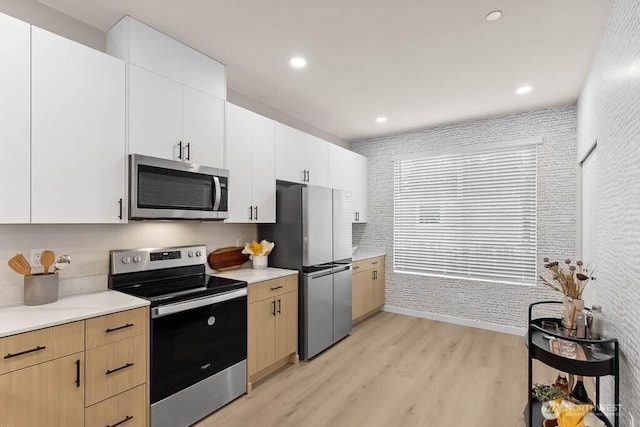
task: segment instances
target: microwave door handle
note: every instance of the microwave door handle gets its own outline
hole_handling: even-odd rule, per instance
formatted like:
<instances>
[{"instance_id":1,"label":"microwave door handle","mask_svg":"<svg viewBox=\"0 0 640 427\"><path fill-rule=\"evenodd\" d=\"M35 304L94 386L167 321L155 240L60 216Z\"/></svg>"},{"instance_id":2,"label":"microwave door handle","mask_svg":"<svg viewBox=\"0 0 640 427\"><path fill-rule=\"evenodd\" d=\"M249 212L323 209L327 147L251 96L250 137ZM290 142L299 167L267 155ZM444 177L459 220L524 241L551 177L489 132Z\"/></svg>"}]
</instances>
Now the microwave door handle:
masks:
<instances>
[{"instance_id":1,"label":"microwave door handle","mask_svg":"<svg viewBox=\"0 0 640 427\"><path fill-rule=\"evenodd\" d=\"M214 191L213 206L213 210L216 211L220 208L219 207L221 199L221 189L220 180L218 176L214 176L213 178L214 182Z\"/></svg>"}]
</instances>

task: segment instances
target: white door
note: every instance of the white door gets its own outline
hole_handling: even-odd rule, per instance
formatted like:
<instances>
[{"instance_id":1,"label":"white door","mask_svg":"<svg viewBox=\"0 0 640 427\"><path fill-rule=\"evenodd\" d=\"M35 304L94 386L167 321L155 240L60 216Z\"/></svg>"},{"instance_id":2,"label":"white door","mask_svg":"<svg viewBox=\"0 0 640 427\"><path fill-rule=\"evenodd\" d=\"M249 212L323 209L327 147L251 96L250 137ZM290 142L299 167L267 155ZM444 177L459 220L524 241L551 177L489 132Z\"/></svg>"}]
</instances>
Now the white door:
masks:
<instances>
[{"instance_id":1,"label":"white door","mask_svg":"<svg viewBox=\"0 0 640 427\"><path fill-rule=\"evenodd\" d=\"M367 222L368 185L368 161L367 157L356 154L354 155L353 194L354 220L357 218L356 222Z\"/></svg>"},{"instance_id":2,"label":"white door","mask_svg":"<svg viewBox=\"0 0 640 427\"><path fill-rule=\"evenodd\" d=\"M311 135L306 135L306 145L304 158L308 172L308 183L315 185L328 187L329 185L328 173L329 155L329 143L321 139Z\"/></svg>"},{"instance_id":3,"label":"white door","mask_svg":"<svg viewBox=\"0 0 640 427\"><path fill-rule=\"evenodd\" d=\"M179 145L183 138L183 85L177 82L133 65L130 65L129 83L129 154L140 154L172 160L181 159L185 150L180 150Z\"/></svg>"},{"instance_id":4,"label":"white door","mask_svg":"<svg viewBox=\"0 0 640 427\"><path fill-rule=\"evenodd\" d=\"M224 130L225 110L224 101L200 91L184 86L184 102L183 121L184 125L183 140L185 147L185 159L190 162L207 166L224 168Z\"/></svg>"},{"instance_id":5,"label":"white door","mask_svg":"<svg viewBox=\"0 0 640 427\"><path fill-rule=\"evenodd\" d=\"M33 26L32 31L32 223L122 223L120 205L124 196L125 174L125 64L120 60Z\"/></svg>"},{"instance_id":6,"label":"white door","mask_svg":"<svg viewBox=\"0 0 640 427\"><path fill-rule=\"evenodd\" d=\"M328 186L332 188L353 191L353 154L351 151L333 144L329 144L329 172L328 176L329 182Z\"/></svg>"},{"instance_id":7,"label":"white door","mask_svg":"<svg viewBox=\"0 0 640 427\"><path fill-rule=\"evenodd\" d=\"M231 223L241 223L252 222L253 217L252 186L252 129L250 112L233 104L227 104L227 167L230 171L229 186L229 216L225 221Z\"/></svg>"},{"instance_id":8,"label":"white door","mask_svg":"<svg viewBox=\"0 0 640 427\"><path fill-rule=\"evenodd\" d=\"M265 117L252 113L253 117L252 123L253 135L252 139L253 153L253 205L257 208L253 218L260 223L276 223L276 189L275 166L275 122Z\"/></svg>"},{"instance_id":9,"label":"white door","mask_svg":"<svg viewBox=\"0 0 640 427\"><path fill-rule=\"evenodd\" d=\"M30 25L0 13L0 158L0 198L2 205L0 212L0 223L29 223L30 219L30 69Z\"/></svg>"},{"instance_id":10,"label":"white door","mask_svg":"<svg viewBox=\"0 0 640 427\"><path fill-rule=\"evenodd\" d=\"M582 259L586 266L592 269L597 266L596 242L597 236L597 196L598 192L597 169L597 149L596 147L581 164L581 211L582 225L581 229L582 241ZM583 298L587 307L598 301L594 298L594 292L595 286L592 283L585 288Z\"/></svg>"},{"instance_id":11,"label":"white door","mask_svg":"<svg viewBox=\"0 0 640 427\"><path fill-rule=\"evenodd\" d=\"M304 150L309 146L306 142L307 134L298 130L280 123L276 122L276 154L275 158L276 166L276 179L292 182L302 183L306 183L306 157L311 154Z\"/></svg>"}]
</instances>

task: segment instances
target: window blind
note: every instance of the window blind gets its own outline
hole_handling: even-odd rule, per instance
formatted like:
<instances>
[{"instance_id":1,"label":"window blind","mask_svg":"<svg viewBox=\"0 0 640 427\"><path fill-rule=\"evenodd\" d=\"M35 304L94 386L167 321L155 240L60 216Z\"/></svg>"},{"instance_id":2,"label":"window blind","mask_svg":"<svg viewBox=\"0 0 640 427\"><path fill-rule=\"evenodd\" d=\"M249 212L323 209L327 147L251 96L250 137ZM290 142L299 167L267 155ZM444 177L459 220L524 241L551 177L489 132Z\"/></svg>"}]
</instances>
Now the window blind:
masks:
<instances>
[{"instance_id":1,"label":"window blind","mask_svg":"<svg viewBox=\"0 0 640 427\"><path fill-rule=\"evenodd\" d=\"M396 272L520 284L536 284L537 204L537 146L533 144L513 148L440 155L424 158L395 161L394 166L394 268Z\"/></svg>"}]
</instances>

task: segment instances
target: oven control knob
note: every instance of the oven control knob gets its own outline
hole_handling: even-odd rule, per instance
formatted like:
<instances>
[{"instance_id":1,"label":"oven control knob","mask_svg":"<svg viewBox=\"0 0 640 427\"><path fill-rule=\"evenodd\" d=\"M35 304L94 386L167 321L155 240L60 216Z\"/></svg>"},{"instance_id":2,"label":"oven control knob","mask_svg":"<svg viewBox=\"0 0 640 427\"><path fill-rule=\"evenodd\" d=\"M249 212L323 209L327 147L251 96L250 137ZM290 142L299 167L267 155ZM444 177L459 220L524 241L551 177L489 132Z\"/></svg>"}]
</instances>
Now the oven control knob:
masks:
<instances>
[{"instance_id":1,"label":"oven control knob","mask_svg":"<svg viewBox=\"0 0 640 427\"><path fill-rule=\"evenodd\" d=\"M188 253L188 257L190 258L194 257L194 253L193 251L189 251Z\"/></svg>"},{"instance_id":2,"label":"oven control knob","mask_svg":"<svg viewBox=\"0 0 640 427\"><path fill-rule=\"evenodd\" d=\"M131 262L131 258L132 257L126 256L122 258L122 263L127 264Z\"/></svg>"},{"instance_id":3,"label":"oven control knob","mask_svg":"<svg viewBox=\"0 0 640 427\"><path fill-rule=\"evenodd\" d=\"M137 255L133 257L133 261L134 263L138 263L141 262L142 259L141 256Z\"/></svg>"},{"instance_id":4,"label":"oven control knob","mask_svg":"<svg viewBox=\"0 0 640 427\"><path fill-rule=\"evenodd\" d=\"M201 251L196 251L195 253L196 257L201 257L202 253Z\"/></svg>"}]
</instances>

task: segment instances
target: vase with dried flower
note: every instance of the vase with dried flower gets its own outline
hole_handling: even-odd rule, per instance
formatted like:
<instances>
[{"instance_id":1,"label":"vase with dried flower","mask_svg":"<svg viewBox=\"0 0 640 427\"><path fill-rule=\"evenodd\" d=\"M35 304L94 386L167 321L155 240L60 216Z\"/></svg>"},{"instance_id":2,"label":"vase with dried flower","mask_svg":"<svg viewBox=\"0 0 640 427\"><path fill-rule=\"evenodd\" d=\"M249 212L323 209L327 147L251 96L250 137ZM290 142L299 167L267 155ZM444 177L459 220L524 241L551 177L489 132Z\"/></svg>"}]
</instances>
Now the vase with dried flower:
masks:
<instances>
[{"instance_id":1,"label":"vase with dried flower","mask_svg":"<svg viewBox=\"0 0 640 427\"><path fill-rule=\"evenodd\" d=\"M548 273L547 276L540 275L543 284L564 295L563 323L568 330L568 335L582 335L584 338L584 325L581 329L579 322L576 322L576 316L580 317L584 309L584 302L582 299L582 295L587 284L591 277L593 271L588 271L584 266L582 261L578 260L573 265L571 259L565 259L562 267L558 261L551 261L546 256L543 260L544 266Z\"/></svg>"}]
</instances>

